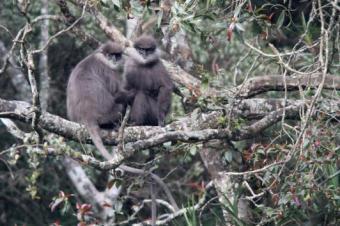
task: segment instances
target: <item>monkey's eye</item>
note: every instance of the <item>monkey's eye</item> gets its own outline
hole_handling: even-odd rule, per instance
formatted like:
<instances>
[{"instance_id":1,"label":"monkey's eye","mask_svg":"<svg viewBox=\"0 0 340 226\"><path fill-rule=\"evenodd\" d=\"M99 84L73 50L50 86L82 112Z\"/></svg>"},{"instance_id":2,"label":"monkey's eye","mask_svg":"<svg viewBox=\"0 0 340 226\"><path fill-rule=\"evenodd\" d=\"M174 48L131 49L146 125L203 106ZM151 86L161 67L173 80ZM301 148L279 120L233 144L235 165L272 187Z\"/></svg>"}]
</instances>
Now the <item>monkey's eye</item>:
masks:
<instances>
[{"instance_id":1,"label":"monkey's eye","mask_svg":"<svg viewBox=\"0 0 340 226\"><path fill-rule=\"evenodd\" d=\"M149 48L145 50L147 55L153 54L155 50L154 48Z\"/></svg>"}]
</instances>

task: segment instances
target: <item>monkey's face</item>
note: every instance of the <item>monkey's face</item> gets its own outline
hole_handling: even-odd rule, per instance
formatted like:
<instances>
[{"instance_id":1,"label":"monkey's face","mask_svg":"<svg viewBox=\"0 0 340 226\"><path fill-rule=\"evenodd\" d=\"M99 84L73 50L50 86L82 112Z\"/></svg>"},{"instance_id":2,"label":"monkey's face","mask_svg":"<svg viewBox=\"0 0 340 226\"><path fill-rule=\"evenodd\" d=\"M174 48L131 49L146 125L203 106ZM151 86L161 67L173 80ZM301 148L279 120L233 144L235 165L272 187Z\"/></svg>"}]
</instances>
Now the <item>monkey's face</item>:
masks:
<instances>
[{"instance_id":1,"label":"monkey's face","mask_svg":"<svg viewBox=\"0 0 340 226\"><path fill-rule=\"evenodd\" d=\"M116 63L120 61L121 59L122 61L122 52L118 52L114 53L116 52L113 52L109 53L108 52L106 56L108 60L114 63Z\"/></svg>"},{"instance_id":2,"label":"monkey's face","mask_svg":"<svg viewBox=\"0 0 340 226\"><path fill-rule=\"evenodd\" d=\"M151 55L155 52L155 48L145 48L135 47L137 51L138 51L141 56L143 56L143 58L146 58Z\"/></svg>"}]
</instances>

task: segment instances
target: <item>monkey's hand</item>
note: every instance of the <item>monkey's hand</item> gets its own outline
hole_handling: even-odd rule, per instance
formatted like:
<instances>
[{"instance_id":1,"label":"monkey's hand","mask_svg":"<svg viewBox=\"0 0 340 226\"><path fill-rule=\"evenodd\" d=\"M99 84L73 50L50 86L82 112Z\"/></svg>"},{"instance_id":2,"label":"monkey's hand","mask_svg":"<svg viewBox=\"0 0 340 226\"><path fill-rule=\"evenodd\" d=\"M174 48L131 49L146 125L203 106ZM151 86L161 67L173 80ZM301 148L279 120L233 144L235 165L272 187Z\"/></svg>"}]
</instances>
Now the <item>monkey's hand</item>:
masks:
<instances>
[{"instance_id":1,"label":"monkey's hand","mask_svg":"<svg viewBox=\"0 0 340 226\"><path fill-rule=\"evenodd\" d=\"M128 105L132 105L133 102L136 95L136 90L134 89L127 90L123 89L118 92L117 92L115 100L116 103Z\"/></svg>"},{"instance_id":2,"label":"monkey's hand","mask_svg":"<svg viewBox=\"0 0 340 226\"><path fill-rule=\"evenodd\" d=\"M138 54L137 50L135 48L131 47L126 47L123 53L123 55L130 57L132 57L136 54Z\"/></svg>"},{"instance_id":3,"label":"monkey's hand","mask_svg":"<svg viewBox=\"0 0 340 226\"><path fill-rule=\"evenodd\" d=\"M128 48L125 48L123 55L127 56L125 57L131 58L135 61L140 64L146 64L147 62L147 60L140 54L139 53L135 48L131 47L126 47Z\"/></svg>"},{"instance_id":4,"label":"monkey's hand","mask_svg":"<svg viewBox=\"0 0 340 226\"><path fill-rule=\"evenodd\" d=\"M134 101L134 99L136 95L137 91L134 89L132 89L124 92L126 92L127 103L130 105L132 105Z\"/></svg>"}]
</instances>

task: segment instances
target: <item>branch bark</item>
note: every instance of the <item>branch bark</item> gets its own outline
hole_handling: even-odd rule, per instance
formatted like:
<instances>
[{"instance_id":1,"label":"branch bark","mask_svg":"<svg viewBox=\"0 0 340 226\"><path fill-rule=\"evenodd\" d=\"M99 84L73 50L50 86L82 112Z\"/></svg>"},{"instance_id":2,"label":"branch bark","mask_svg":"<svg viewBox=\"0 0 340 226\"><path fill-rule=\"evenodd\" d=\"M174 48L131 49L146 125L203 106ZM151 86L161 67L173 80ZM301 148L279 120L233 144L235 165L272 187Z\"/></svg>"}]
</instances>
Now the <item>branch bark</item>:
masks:
<instances>
[{"instance_id":1,"label":"branch bark","mask_svg":"<svg viewBox=\"0 0 340 226\"><path fill-rule=\"evenodd\" d=\"M224 117L223 111L215 111L208 113L201 113L193 114L189 117L183 118L164 127L130 127L126 128L125 141L126 142L124 151L114 148L114 155L112 160L107 162L100 162L94 159L80 157L76 154L71 157L81 159L98 168L105 169L111 169L116 167L126 158L131 156L137 151L153 147L171 141L194 142L208 141L214 139L219 139L240 140L252 137L256 135L261 131L276 123L281 120L284 110L286 116L293 116L298 114L300 109L305 103L300 104L288 106L284 109L279 109L270 113L260 120L250 125L246 125L240 129L236 129L230 130L219 127L224 126L219 123L220 117ZM86 141L91 141L85 128L76 123L68 121L59 117L43 112L40 118L38 126L51 132L76 140L86 139ZM0 115L1 117L18 119L25 122L30 122L32 118L30 109L30 105L24 102L16 101L8 101L0 99ZM111 132L110 135L107 135L105 140L112 144L117 144L116 140L117 136L117 132ZM333 104L338 110L340 107L340 102L338 101Z\"/></svg>"},{"instance_id":2,"label":"branch bark","mask_svg":"<svg viewBox=\"0 0 340 226\"><path fill-rule=\"evenodd\" d=\"M322 80L323 76L319 73L307 75L289 76L284 77L279 75L271 75L255 77L246 81L245 83L227 92L223 91L218 95L223 96L235 96L241 98L248 98L256 96L256 95L270 91L285 91L285 81L288 92L289 91L299 90L299 87L305 88L309 87L314 89L318 87ZM328 74L325 80L324 89L335 90L340 90L340 77L338 76ZM286 79L286 81L283 80Z\"/></svg>"},{"instance_id":3,"label":"branch bark","mask_svg":"<svg viewBox=\"0 0 340 226\"><path fill-rule=\"evenodd\" d=\"M213 111L208 113L192 114L191 117L184 117L164 127L150 127L146 126L140 127L127 127L125 130L125 142L133 142L137 141L134 146L139 149L143 147L148 148L169 141L180 140L186 142L195 142L213 139L221 139L228 136L231 139L238 140L257 132L276 122L282 113L283 100L274 101L269 99L267 103L264 99L254 99L250 100L244 100L236 107L226 106L226 109L233 108L237 116L242 116L242 114L251 118L258 118L267 115L251 127L231 132L224 129L217 129L222 126L219 121L220 117L224 117L223 111ZM91 143L91 140L84 126L51 114L47 112L42 112L38 125L41 128L50 132L55 133L69 139L86 143ZM26 122L32 121L31 105L25 102L19 101L8 101L0 98L0 117L16 119ZM329 101L320 101L320 109L326 112L338 112L340 108L340 101ZM289 100L288 103L293 105L288 106L286 110L286 117L296 117L298 113L298 108L306 102ZM106 144L117 145L117 132L113 131L102 131L102 135L103 139ZM192 128L198 124L201 131L192 131ZM261 110L262 106L267 107Z\"/></svg>"}]
</instances>

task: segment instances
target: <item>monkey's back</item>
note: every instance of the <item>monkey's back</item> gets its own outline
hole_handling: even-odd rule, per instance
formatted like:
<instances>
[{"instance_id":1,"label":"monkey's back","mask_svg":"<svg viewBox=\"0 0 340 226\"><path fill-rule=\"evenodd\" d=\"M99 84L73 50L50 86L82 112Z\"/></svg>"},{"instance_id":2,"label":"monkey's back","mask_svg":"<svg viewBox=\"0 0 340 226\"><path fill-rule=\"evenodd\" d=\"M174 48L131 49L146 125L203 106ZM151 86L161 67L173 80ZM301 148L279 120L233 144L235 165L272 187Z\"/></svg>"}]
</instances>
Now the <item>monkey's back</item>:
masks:
<instances>
[{"instance_id":1,"label":"monkey's back","mask_svg":"<svg viewBox=\"0 0 340 226\"><path fill-rule=\"evenodd\" d=\"M78 64L71 73L68 83L67 90L67 113L70 120L82 123L87 122L91 122L99 124L115 123L120 119L123 108L123 106L115 103L114 95L118 87L118 77L113 70L102 65L98 66L100 63L95 56L90 55Z\"/></svg>"}]
</instances>

